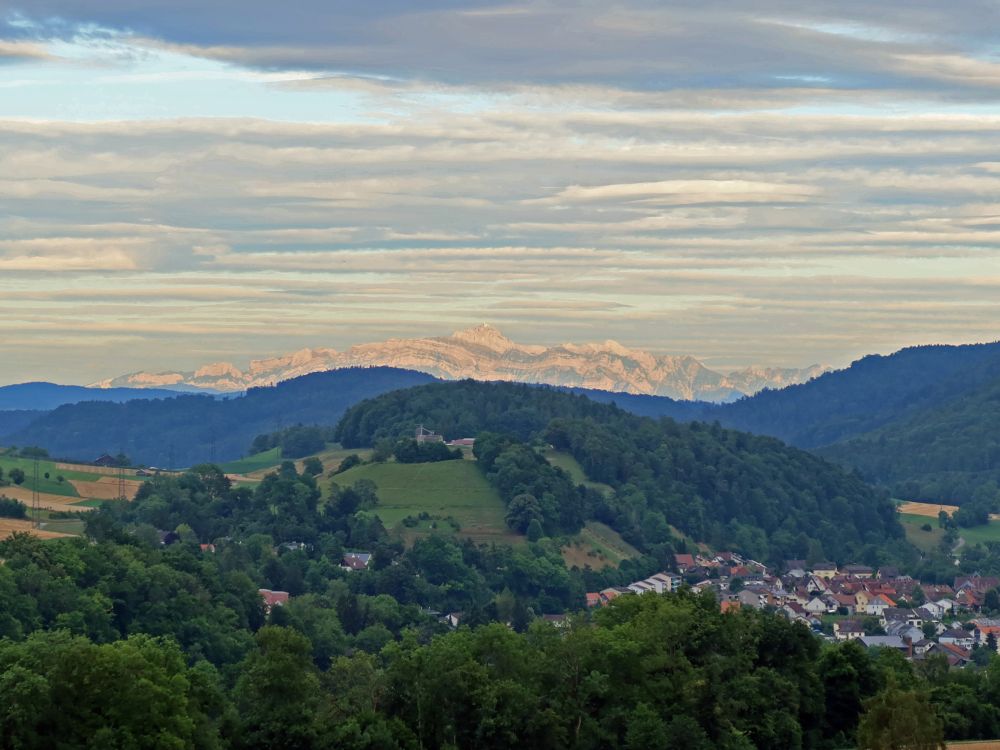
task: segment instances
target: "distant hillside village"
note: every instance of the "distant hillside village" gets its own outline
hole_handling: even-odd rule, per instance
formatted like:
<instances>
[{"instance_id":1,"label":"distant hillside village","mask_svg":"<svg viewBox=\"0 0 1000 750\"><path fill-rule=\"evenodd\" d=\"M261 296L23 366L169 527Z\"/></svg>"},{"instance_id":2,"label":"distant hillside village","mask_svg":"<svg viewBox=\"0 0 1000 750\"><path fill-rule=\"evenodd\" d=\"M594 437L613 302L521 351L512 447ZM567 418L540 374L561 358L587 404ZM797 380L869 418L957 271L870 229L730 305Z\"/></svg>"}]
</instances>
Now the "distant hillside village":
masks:
<instances>
[{"instance_id":1,"label":"distant hillside village","mask_svg":"<svg viewBox=\"0 0 1000 750\"><path fill-rule=\"evenodd\" d=\"M663 572L622 587L614 587L586 594L588 607L601 607L620 596L670 593L684 586L714 593L723 612L732 612L744 607L772 611L810 627L818 636L831 641L856 640L868 647L895 648L911 660L922 660L933 654L942 654L952 666L962 667L973 661L976 650L985 647L991 652L1000 652L1000 620L979 616L982 611L1000 609L1000 578L976 575L955 577L953 585L927 585L888 566L876 570L863 565L838 566L831 562L818 562L808 566L803 560L788 560L783 575L772 575L764 565L727 551L712 556L675 554L675 572Z\"/></svg>"},{"instance_id":2,"label":"distant hillside village","mask_svg":"<svg viewBox=\"0 0 1000 750\"><path fill-rule=\"evenodd\" d=\"M1000 620L979 615L983 609L1000 610L1000 578L976 575L956 577L953 584L925 584L888 566L876 570L863 565L838 566L830 561L808 565L802 560L788 560L783 575L772 575L764 564L727 551L710 556L675 554L675 568L623 586L585 594L588 609L604 606L620 596L673 593L687 587L697 592L713 591L723 614L745 608L770 611L807 626L819 637L832 642L855 640L867 647L898 649L908 660L919 661L937 653L943 655L951 666L960 668L974 662L977 649L1000 653ZM345 552L340 566L344 571L367 571L372 557L371 552ZM267 611L289 602L288 592L259 590ZM451 627L459 627L464 616L460 611L439 618ZM541 615L557 626L567 621L567 615Z\"/></svg>"}]
</instances>

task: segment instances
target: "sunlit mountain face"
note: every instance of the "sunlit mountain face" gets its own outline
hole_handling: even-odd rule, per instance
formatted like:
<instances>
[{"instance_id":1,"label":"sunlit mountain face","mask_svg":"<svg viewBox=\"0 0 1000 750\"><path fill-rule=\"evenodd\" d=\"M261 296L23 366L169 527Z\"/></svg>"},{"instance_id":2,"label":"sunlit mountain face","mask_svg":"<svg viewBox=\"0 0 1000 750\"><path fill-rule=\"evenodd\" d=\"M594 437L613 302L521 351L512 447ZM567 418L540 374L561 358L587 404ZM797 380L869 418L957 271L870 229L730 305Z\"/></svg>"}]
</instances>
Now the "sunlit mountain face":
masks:
<instances>
[{"instance_id":1,"label":"sunlit mountain face","mask_svg":"<svg viewBox=\"0 0 1000 750\"><path fill-rule=\"evenodd\" d=\"M829 369L818 365L800 369L753 367L727 373L716 372L690 356L655 356L645 351L630 349L610 340L600 343L547 346L517 344L492 326L484 324L443 337L392 340L355 346L341 352L327 348L307 348L281 357L253 360L244 371L227 362L210 363L190 372L139 372L99 381L93 385L104 388L128 386L142 388L188 386L219 391L231 391L266 385L313 372L359 366L388 366L416 370L449 379L503 380L580 387L610 391L668 396L673 398L722 401L757 392L766 387L777 388L806 381Z\"/></svg>"}]
</instances>

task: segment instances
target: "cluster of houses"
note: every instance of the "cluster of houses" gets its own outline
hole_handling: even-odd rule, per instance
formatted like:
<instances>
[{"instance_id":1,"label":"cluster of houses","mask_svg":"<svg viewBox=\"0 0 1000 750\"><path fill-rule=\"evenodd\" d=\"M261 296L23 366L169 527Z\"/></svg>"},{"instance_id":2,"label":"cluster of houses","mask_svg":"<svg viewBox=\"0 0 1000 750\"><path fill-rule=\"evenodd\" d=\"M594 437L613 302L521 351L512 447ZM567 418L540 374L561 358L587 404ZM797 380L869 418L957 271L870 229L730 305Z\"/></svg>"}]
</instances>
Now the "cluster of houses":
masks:
<instances>
[{"instance_id":1,"label":"cluster of houses","mask_svg":"<svg viewBox=\"0 0 1000 750\"><path fill-rule=\"evenodd\" d=\"M925 585L889 566L875 570L865 565L837 565L829 561L808 565L802 560L787 560L783 575L773 575L763 564L726 551L715 555L675 555L675 572L663 572L622 587L613 587L587 594L588 607L601 607L621 595L672 592L686 584L696 591L710 589L716 594L723 612L747 608L771 610L810 627L818 634L833 641L858 640L863 646L896 648L915 661L940 653L955 667L970 663L974 649L983 645L1000 652L1000 620L975 615L981 612L988 592L1000 587L1000 578L975 575L957 577L952 585Z\"/></svg>"},{"instance_id":2,"label":"cluster of houses","mask_svg":"<svg viewBox=\"0 0 1000 750\"><path fill-rule=\"evenodd\" d=\"M371 561L372 553L366 552L345 552L342 558L341 569L348 571L367 570ZM262 588L257 591L262 598L265 614L269 615L275 606L284 606L289 600L290 596L288 592ZM304 544L300 547L298 542L291 542L281 546L291 549L305 548ZM211 547L211 552L215 552L214 545L203 545L201 547L203 551L210 551L206 548Z\"/></svg>"}]
</instances>

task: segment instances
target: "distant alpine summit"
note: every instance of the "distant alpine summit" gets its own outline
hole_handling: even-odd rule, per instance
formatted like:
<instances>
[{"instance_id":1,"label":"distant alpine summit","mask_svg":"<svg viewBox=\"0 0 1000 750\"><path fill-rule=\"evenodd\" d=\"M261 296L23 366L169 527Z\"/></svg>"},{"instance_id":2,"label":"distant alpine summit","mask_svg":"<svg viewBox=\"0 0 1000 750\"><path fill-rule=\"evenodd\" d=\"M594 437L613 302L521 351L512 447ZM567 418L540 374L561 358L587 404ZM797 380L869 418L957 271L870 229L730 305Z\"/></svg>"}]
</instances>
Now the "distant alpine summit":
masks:
<instances>
[{"instance_id":1,"label":"distant alpine summit","mask_svg":"<svg viewBox=\"0 0 1000 750\"><path fill-rule=\"evenodd\" d=\"M551 347L517 344L486 323L445 337L391 340L354 346L342 352L327 348L306 348L281 357L252 361L245 372L227 362L212 363L191 372L134 373L94 383L94 387L174 387L182 385L224 391L238 391L257 386L264 386L309 373L358 366L388 366L425 372L440 378L537 383L640 394L657 395L686 400L727 401L768 388L780 388L810 380L830 368L817 365L802 369L752 367L728 373L713 371L691 356L656 356L644 351L630 349L614 341L578 345L569 343Z\"/></svg>"}]
</instances>

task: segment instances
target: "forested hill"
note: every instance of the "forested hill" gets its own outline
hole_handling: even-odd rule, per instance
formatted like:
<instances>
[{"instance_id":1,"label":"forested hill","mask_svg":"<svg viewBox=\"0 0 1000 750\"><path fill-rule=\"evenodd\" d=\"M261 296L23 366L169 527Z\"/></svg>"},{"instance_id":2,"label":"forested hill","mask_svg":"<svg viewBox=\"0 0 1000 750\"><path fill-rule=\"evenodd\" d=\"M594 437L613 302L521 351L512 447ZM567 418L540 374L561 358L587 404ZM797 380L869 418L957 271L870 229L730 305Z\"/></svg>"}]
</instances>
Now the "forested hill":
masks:
<instances>
[{"instance_id":1,"label":"forested hill","mask_svg":"<svg viewBox=\"0 0 1000 750\"><path fill-rule=\"evenodd\" d=\"M669 419L653 420L556 390L519 385L465 381L454 383L437 383L385 394L350 408L337 427L338 438L346 447L360 446L410 435L418 423L452 438L479 435L476 454L510 503L539 484L532 459L521 446L505 446L489 433L508 435L513 442L539 438L574 456L591 480L612 485L612 496L577 500L591 505L582 509L555 509L566 524L581 516L606 521L632 542L654 555L669 539L668 525L716 547L732 546L759 559L778 560L799 557L867 560L877 563L890 548L905 555L904 535L888 498L831 463L772 439L698 423L681 424ZM557 495L556 482L541 487ZM562 495L551 502L574 502ZM545 503L539 497L540 513L545 517Z\"/></svg>"},{"instance_id":2,"label":"forested hill","mask_svg":"<svg viewBox=\"0 0 1000 750\"><path fill-rule=\"evenodd\" d=\"M957 346L923 346L904 349L887 356L871 355L854 362L849 368L825 374L807 383L778 390L763 391L755 396L724 405L705 405L692 416L690 404L682 404L676 409L667 404L659 405L670 416L718 421L728 427L774 436L799 447L814 448L842 441L937 407L1000 377L1000 343Z\"/></svg>"},{"instance_id":3,"label":"forested hill","mask_svg":"<svg viewBox=\"0 0 1000 750\"><path fill-rule=\"evenodd\" d=\"M89 401L121 402L138 399L166 398L178 395L178 391L162 389L118 388L105 389L43 382L30 382L4 386L0 386L0 411L15 410L26 410L47 411L63 405Z\"/></svg>"},{"instance_id":4,"label":"forested hill","mask_svg":"<svg viewBox=\"0 0 1000 750\"><path fill-rule=\"evenodd\" d=\"M990 512L995 512L1000 498L1000 376L972 391L956 397L935 408L924 410L908 418L895 421L883 428L820 450L823 455L856 468L867 478L892 485L900 497L962 503L979 499Z\"/></svg>"},{"instance_id":5,"label":"forested hill","mask_svg":"<svg viewBox=\"0 0 1000 750\"><path fill-rule=\"evenodd\" d=\"M348 406L381 393L432 381L431 375L392 368L353 368L302 376L268 388L250 389L244 396L228 399L188 395L165 399L135 400L124 403L89 402L61 406L18 430L0 437L4 444L44 446L52 456L92 459L104 452L124 452L135 462L172 468L197 464L210 460L224 461L240 457L257 435L295 424L334 424Z\"/></svg>"}]
</instances>

